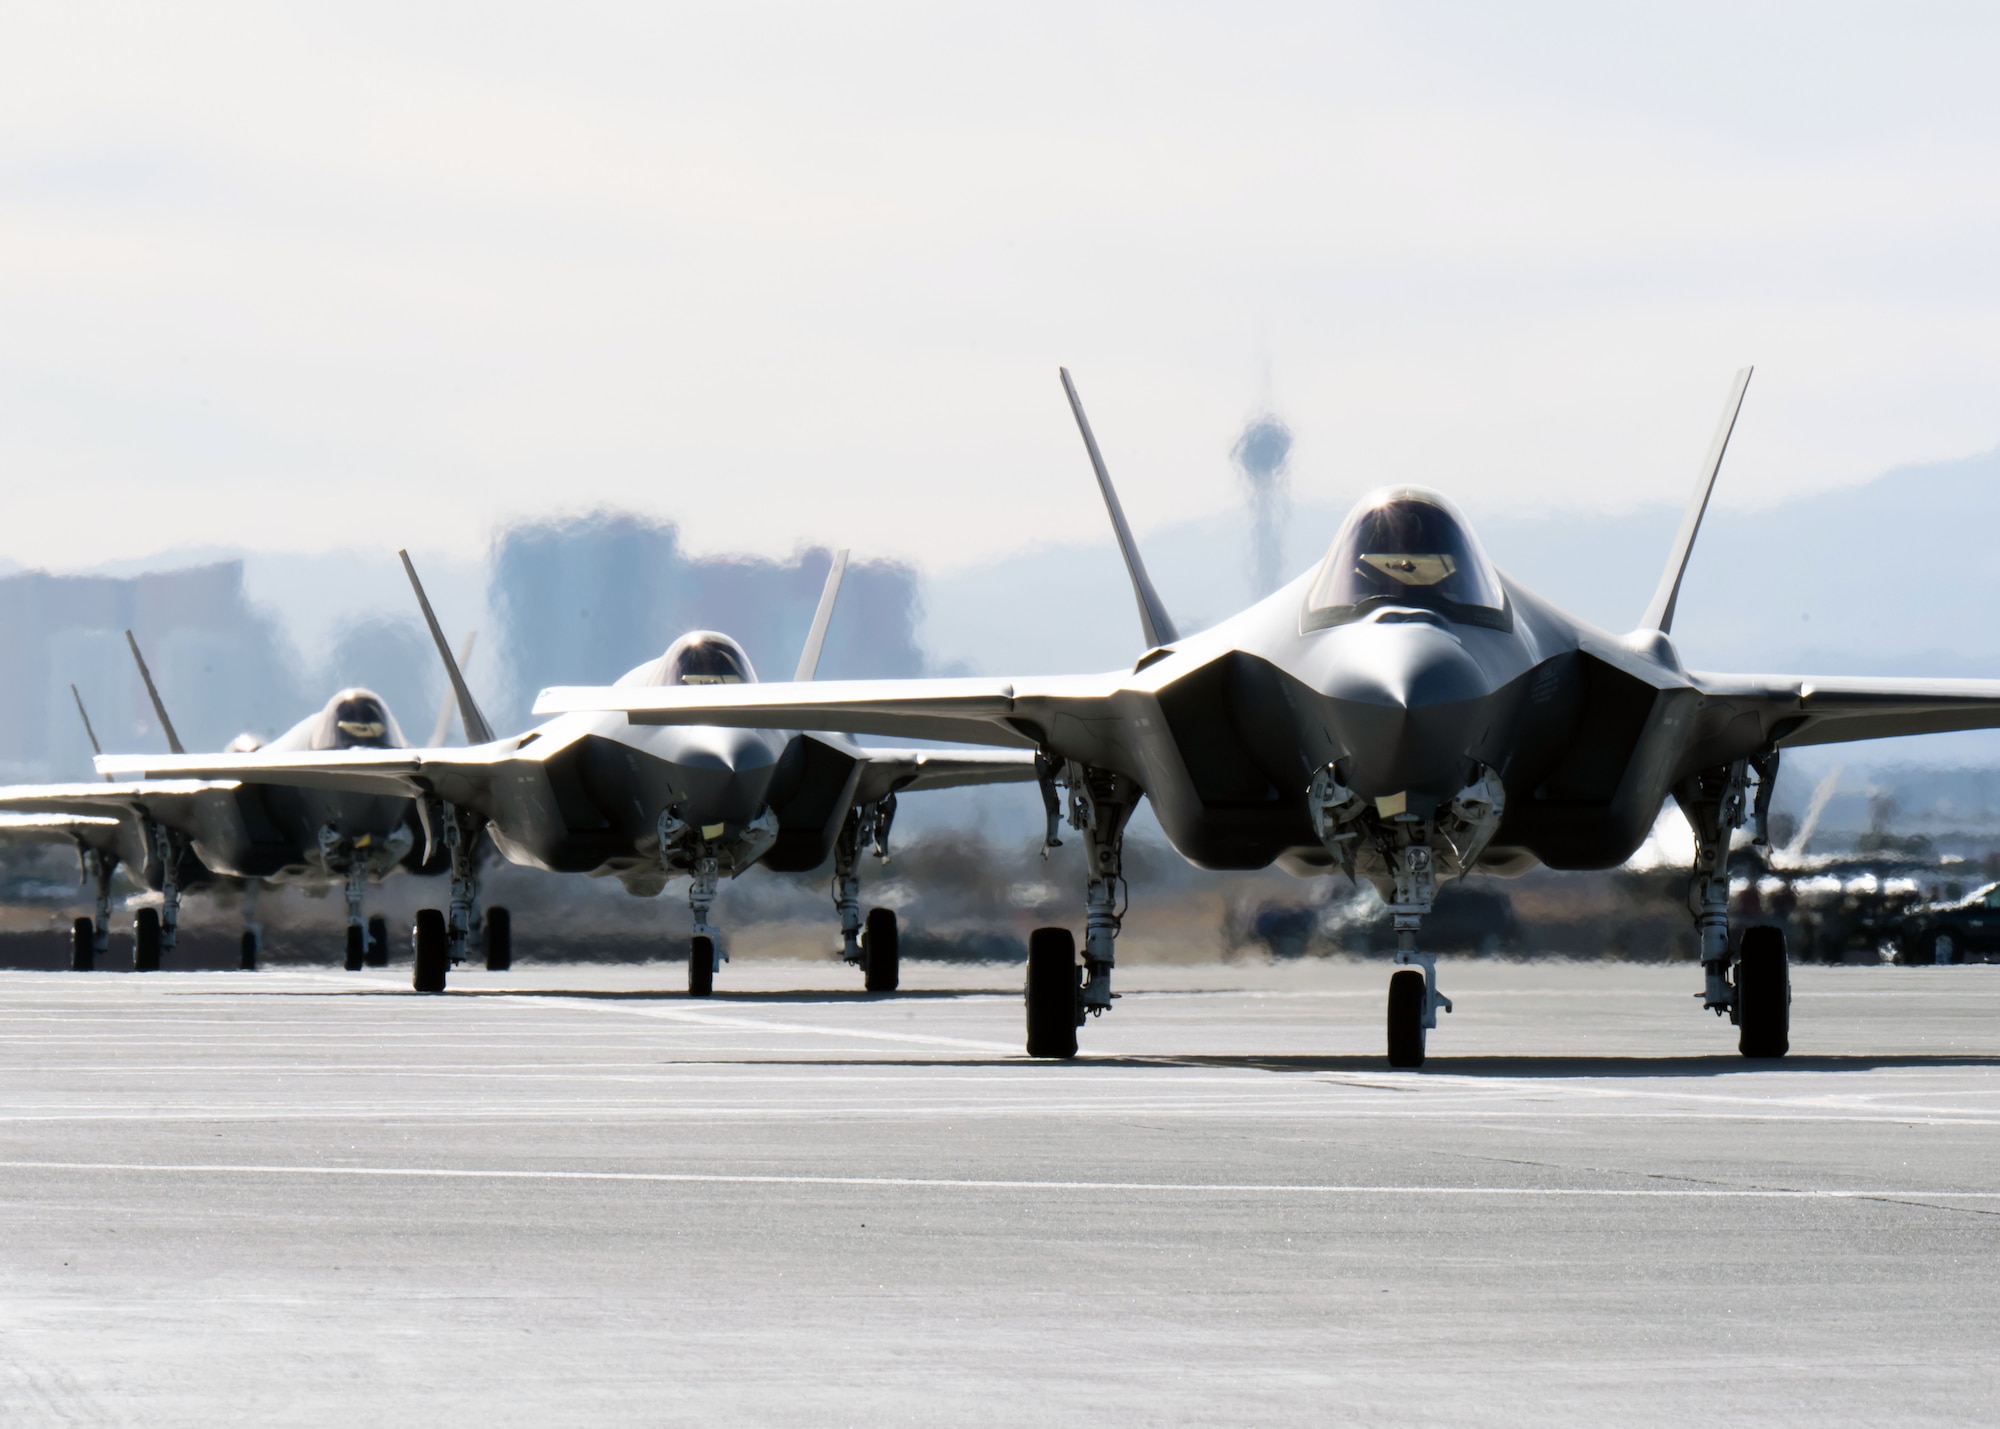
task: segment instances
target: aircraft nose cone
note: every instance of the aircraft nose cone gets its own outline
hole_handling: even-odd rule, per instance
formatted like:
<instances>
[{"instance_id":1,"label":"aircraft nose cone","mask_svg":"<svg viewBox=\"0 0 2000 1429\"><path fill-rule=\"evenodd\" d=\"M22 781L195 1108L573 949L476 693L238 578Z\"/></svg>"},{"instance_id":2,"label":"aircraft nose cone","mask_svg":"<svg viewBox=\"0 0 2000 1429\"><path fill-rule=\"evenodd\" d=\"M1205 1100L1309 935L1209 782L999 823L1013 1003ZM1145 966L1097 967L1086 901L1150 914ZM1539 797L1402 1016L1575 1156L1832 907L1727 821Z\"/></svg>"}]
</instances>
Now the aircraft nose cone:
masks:
<instances>
[{"instance_id":1,"label":"aircraft nose cone","mask_svg":"<svg viewBox=\"0 0 2000 1429\"><path fill-rule=\"evenodd\" d=\"M1424 621L1370 623L1343 630L1338 656L1322 688L1332 705L1334 731L1348 755L1349 783L1359 794L1371 799L1402 792L1449 797L1463 788L1472 748L1483 730L1491 680L1450 630Z\"/></svg>"},{"instance_id":2,"label":"aircraft nose cone","mask_svg":"<svg viewBox=\"0 0 2000 1429\"><path fill-rule=\"evenodd\" d=\"M1354 628L1325 691L1340 701L1414 710L1481 697L1490 691L1483 671L1452 632L1427 622L1371 624Z\"/></svg>"},{"instance_id":3,"label":"aircraft nose cone","mask_svg":"<svg viewBox=\"0 0 2000 1429\"><path fill-rule=\"evenodd\" d=\"M675 761L688 795L686 817L691 824L746 823L761 813L777 766L777 753L758 731L705 727L688 727Z\"/></svg>"}]
</instances>

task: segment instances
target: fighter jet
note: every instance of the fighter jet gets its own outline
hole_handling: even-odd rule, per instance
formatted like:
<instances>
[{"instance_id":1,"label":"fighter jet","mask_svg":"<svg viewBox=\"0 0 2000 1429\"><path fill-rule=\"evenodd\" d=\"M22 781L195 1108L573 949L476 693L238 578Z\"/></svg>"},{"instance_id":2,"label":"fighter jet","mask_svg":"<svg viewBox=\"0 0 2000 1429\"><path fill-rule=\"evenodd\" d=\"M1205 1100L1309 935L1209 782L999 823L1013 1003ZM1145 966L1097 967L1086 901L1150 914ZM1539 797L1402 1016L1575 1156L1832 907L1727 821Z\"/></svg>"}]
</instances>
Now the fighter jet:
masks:
<instances>
[{"instance_id":1,"label":"fighter jet","mask_svg":"<svg viewBox=\"0 0 2000 1429\"><path fill-rule=\"evenodd\" d=\"M723 875L736 876L758 863L778 871L807 871L834 857L834 893L846 960L862 966L868 991L895 991L899 982L899 933L893 909L859 910L858 854L868 843L883 858L899 795L922 790L1037 779L1034 755L1009 751L934 751L863 747L839 735L725 728L643 728L618 715L564 715L514 737L497 738L467 686L406 552L400 554L450 681L471 747L460 749L346 749L330 753L270 748L236 756L101 758L99 771L120 777L193 778L375 793L416 800L428 850L442 846L452 861L450 910L422 909L416 918L414 986L418 992L443 992L449 967L464 956L478 876L470 852L483 831L511 862L552 871L616 877L633 895L655 897L673 877L688 877L691 913L689 994L709 996L724 953L710 913ZM745 650L725 633L694 630L618 680L619 690L755 687L758 678ZM794 676L794 686L813 680L847 558L844 550L835 557Z\"/></svg>"},{"instance_id":2,"label":"fighter jet","mask_svg":"<svg viewBox=\"0 0 2000 1429\"><path fill-rule=\"evenodd\" d=\"M347 900L346 966L388 962L387 921L365 916L365 886L399 867L419 867L414 810L408 799L378 793L254 786L230 779L140 779L135 781L0 787L0 812L39 823L41 837L70 837L79 847L87 879L96 883L96 920L77 919L71 966L86 969L107 951L111 880L121 863L140 881L163 896L160 908L138 908L134 922L134 969L156 971L175 951L181 897L189 887L212 882L237 883L246 893L242 966L256 967L262 933L255 921L256 892L263 883L333 883L344 887ZM247 734L230 743L231 752L403 748L406 742L382 698L367 689L338 691L323 708L265 746ZM186 752L130 631L126 636L163 733L176 757ZM17 833L31 833L35 825L16 822Z\"/></svg>"},{"instance_id":3,"label":"fighter jet","mask_svg":"<svg viewBox=\"0 0 2000 1429\"><path fill-rule=\"evenodd\" d=\"M143 870L148 860L147 836L139 818L127 808L116 813L32 812L0 812L0 838L19 841L45 841L71 844L79 857L82 884L95 886L95 916L78 916L71 930L71 969L91 972L108 949L112 881L121 862ZM247 886L241 966L254 970L261 941L261 929L255 920L255 882ZM157 968L157 922L148 936L143 934L148 920L157 920L157 911L147 909L136 922L135 963L143 964L150 950L153 968ZM70 689L93 752L103 753L80 692L73 683ZM210 884L214 878L192 858L183 862L182 887Z\"/></svg>"},{"instance_id":4,"label":"fighter jet","mask_svg":"<svg viewBox=\"0 0 2000 1429\"><path fill-rule=\"evenodd\" d=\"M1690 896L1704 971L1703 1005L1736 1024L1744 1056L1781 1057L1789 1048L1789 979L1783 931L1764 924L1730 932L1726 859L1732 832L1747 822L1762 843L1782 750L1811 744L2000 726L2000 682L1713 674L1687 670L1671 635L1682 579L1751 374L1738 373L1653 599L1634 632L1613 635L1565 613L1496 569L1456 506L1436 491L1404 486L1369 495L1346 517L1321 564L1235 617L1183 638L1152 586L1069 374L1060 374L1134 586L1145 647L1131 668L1097 676L544 690L536 712L622 712L636 725L794 726L996 745L1037 751L1054 844L1059 789L1086 851L1085 933L1080 970L1069 928L1040 928L1030 938L1026 995L1029 1054L1072 1057L1079 1025L1110 1008L1123 834L1136 803L1149 798L1173 847L1202 868L1345 872L1377 887L1399 937L1386 1017L1390 1063L1418 1067L1446 1000L1418 935L1441 880L1482 872L1615 868L1641 844L1667 796L1677 800L1697 835Z\"/></svg>"}]
</instances>

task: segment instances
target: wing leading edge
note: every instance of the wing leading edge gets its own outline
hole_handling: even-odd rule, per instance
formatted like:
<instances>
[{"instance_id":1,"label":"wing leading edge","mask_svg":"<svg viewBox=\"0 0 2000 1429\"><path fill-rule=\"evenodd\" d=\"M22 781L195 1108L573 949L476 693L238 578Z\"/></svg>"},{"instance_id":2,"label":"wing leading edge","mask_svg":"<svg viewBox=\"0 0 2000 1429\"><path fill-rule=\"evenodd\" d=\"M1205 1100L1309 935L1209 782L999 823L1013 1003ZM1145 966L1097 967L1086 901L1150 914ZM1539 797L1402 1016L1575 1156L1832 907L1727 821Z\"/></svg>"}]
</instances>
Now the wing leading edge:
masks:
<instances>
[{"instance_id":1,"label":"wing leading edge","mask_svg":"<svg viewBox=\"0 0 2000 1429\"><path fill-rule=\"evenodd\" d=\"M573 711L624 712L633 724L690 725L725 723L739 727L820 730L1030 749L1045 741L1051 725L1066 712L1086 718L1106 713L1103 707L1124 685L1128 677L1115 674L1012 681L981 679L921 679L662 687L559 687L543 690L534 709L538 717Z\"/></svg>"},{"instance_id":2,"label":"wing leading edge","mask_svg":"<svg viewBox=\"0 0 2000 1429\"><path fill-rule=\"evenodd\" d=\"M1758 722L1761 744L1794 747L1916 735L2000 728L2000 680L1897 678L1839 678L1694 674L1690 676L1710 704L1735 708L1737 720L1749 716Z\"/></svg>"},{"instance_id":3,"label":"wing leading edge","mask_svg":"<svg viewBox=\"0 0 2000 1429\"><path fill-rule=\"evenodd\" d=\"M491 813L496 767L512 753L513 741L443 750L353 749L334 751L255 751L243 754L208 754L177 756L116 755L99 757L95 765L105 775L156 780L171 779L216 780L334 790L394 797L419 797L428 793L482 813Z\"/></svg>"},{"instance_id":4,"label":"wing leading edge","mask_svg":"<svg viewBox=\"0 0 2000 1429\"><path fill-rule=\"evenodd\" d=\"M973 751L953 750L888 749L869 747L862 750L862 775L855 794L856 803L870 803L890 793L917 792L991 784L1029 782L1037 778L1035 756L1031 751L999 749Z\"/></svg>"}]
</instances>

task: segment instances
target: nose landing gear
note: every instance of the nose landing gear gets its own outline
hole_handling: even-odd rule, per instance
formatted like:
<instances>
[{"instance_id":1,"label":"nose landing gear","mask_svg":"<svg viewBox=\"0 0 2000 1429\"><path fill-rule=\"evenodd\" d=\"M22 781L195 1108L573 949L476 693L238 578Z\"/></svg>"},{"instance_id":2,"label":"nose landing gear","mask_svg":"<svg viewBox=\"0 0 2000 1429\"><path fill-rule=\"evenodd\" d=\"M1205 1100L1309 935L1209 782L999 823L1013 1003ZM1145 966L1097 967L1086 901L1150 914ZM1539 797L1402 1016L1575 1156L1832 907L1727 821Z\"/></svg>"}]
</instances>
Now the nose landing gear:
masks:
<instances>
[{"instance_id":1,"label":"nose landing gear","mask_svg":"<svg viewBox=\"0 0 2000 1429\"><path fill-rule=\"evenodd\" d=\"M1321 841L1350 878L1368 877L1390 908L1397 937L1396 964L1403 969L1391 977L1387 1021L1387 1054L1391 1067L1414 1070L1424 1064L1428 1031L1436 1029L1438 1012L1451 1012L1453 1003L1439 991L1435 955L1417 948L1423 917L1433 909L1439 877L1466 876L1497 831L1504 810L1505 788L1496 772L1484 769L1452 799L1405 793L1367 801L1346 786L1336 765L1317 772L1308 791L1308 808Z\"/></svg>"},{"instance_id":2,"label":"nose landing gear","mask_svg":"<svg viewBox=\"0 0 2000 1429\"><path fill-rule=\"evenodd\" d=\"M1419 951L1416 944L1421 915L1397 913L1395 919L1399 946L1394 961L1402 969L1391 976L1386 1034L1389 1066L1402 1069L1418 1069L1424 1064L1428 1031L1436 1029L1438 1011L1451 1012L1453 1003L1438 989L1435 954ZM1428 849L1416 848L1407 852L1428 854Z\"/></svg>"}]
</instances>

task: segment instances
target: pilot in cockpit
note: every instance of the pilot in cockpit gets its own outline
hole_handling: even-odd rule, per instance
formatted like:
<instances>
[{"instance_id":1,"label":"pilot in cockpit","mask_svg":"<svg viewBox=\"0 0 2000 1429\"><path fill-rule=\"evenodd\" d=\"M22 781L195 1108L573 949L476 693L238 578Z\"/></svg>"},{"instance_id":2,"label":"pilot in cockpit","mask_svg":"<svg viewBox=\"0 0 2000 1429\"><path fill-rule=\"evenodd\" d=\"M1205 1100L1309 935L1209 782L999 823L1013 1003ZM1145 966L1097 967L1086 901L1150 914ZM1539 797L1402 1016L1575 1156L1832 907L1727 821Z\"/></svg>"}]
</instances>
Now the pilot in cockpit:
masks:
<instances>
[{"instance_id":1,"label":"pilot in cockpit","mask_svg":"<svg viewBox=\"0 0 2000 1429\"><path fill-rule=\"evenodd\" d=\"M1359 503L1343 524L1309 592L1303 625L1309 630L1341 624L1383 607L1410 606L1437 611L1451 619L1486 625L1506 624L1506 602L1497 575L1467 524L1445 497L1422 488L1402 487L1376 493Z\"/></svg>"},{"instance_id":2,"label":"pilot in cockpit","mask_svg":"<svg viewBox=\"0 0 2000 1429\"><path fill-rule=\"evenodd\" d=\"M683 636L670 647L658 664L656 677L649 683L665 686L756 683L756 677L746 653L733 639L717 632L697 631Z\"/></svg>"}]
</instances>

